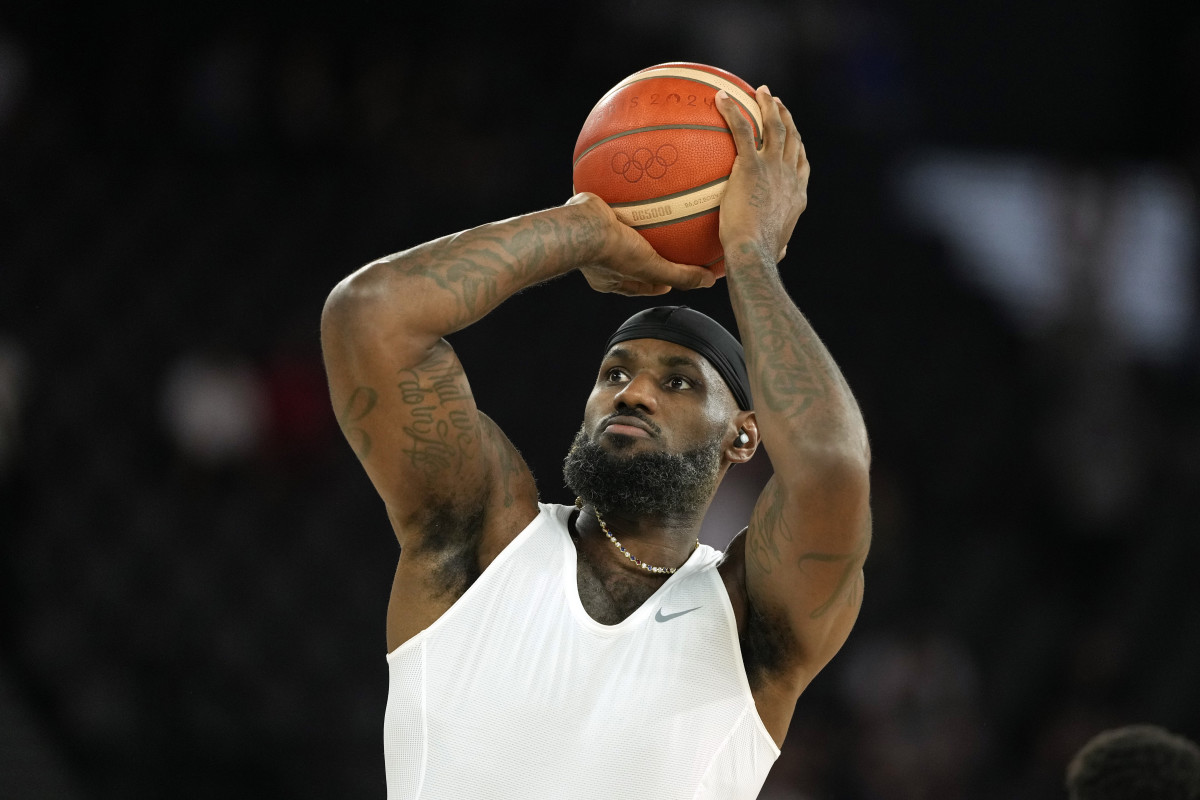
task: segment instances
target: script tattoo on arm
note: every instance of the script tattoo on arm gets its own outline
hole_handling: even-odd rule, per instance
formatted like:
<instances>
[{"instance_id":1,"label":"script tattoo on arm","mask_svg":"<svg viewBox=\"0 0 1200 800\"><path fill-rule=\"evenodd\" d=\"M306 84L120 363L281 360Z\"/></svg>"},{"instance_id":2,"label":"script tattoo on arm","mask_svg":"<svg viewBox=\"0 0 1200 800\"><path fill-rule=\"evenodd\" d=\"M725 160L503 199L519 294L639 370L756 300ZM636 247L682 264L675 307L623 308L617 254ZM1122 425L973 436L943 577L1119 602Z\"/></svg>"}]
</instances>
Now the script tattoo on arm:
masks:
<instances>
[{"instance_id":1,"label":"script tattoo on arm","mask_svg":"<svg viewBox=\"0 0 1200 800\"><path fill-rule=\"evenodd\" d=\"M473 399L466 387L463 369L447 348L417 368L399 371L401 400L409 409L410 422L402 428L410 443L402 451L412 466L430 480L451 476L458 472L466 460L474 457L478 451L479 441L477 419L471 405Z\"/></svg>"},{"instance_id":2,"label":"script tattoo on arm","mask_svg":"<svg viewBox=\"0 0 1200 800\"><path fill-rule=\"evenodd\" d=\"M375 389L368 386L357 386L351 394L338 418L338 424L359 460L365 460L370 454L372 447L372 440L369 434L358 424L374 410L378 401L378 395Z\"/></svg>"},{"instance_id":3,"label":"script tattoo on arm","mask_svg":"<svg viewBox=\"0 0 1200 800\"><path fill-rule=\"evenodd\" d=\"M480 319L506 298L527 287L549 278L563 271L560 265L583 263L598 241L598 229L582 216L576 216L565 224L561 221L535 217L509 221L488 232L476 230L434 242L418 254L391 262L392 267L403 274L426 277L448 294L453 309L448 320L450 329L456 330Z\"/></svg>"},{"instance_id":4,"label":"script tattoo on arm","mask_svg":"<svg viewBox=\"0 0 1200 800\"><path fill-rule=\"evenodd\" d=\"M732 285L749 312L746 316L754 322L745 328L748 367L757 379L754 387L757 400L771 410L792 419L801 416L819 401L828 399L837 387L850 394L840 374L809 324L795 307L788 304L781 306L780 297L786 295L773 269L763 267L738 273ZM743 245L747 255L753 255L753 246Z\"/></svg>"}]
</instances>

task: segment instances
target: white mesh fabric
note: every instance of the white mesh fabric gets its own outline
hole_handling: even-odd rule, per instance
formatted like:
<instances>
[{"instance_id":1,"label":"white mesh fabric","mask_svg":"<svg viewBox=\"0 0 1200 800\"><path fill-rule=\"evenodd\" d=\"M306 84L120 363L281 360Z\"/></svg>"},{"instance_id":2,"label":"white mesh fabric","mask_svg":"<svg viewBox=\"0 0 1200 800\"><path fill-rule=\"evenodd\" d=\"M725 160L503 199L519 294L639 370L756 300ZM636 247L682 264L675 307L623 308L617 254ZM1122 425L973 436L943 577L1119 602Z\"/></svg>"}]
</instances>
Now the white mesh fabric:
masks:
<instances>
[{"instance_id":1,"label":"white mesh fabric","mask_svg":"<svg viewBox=\"0 0 1200 800\"><path fill-rule=\"evenodd\" d=\"M599 625L585 613L576 591L576 555L566 524L570 508L544 505L541 513L437 622L389 655L391 681L385 727L385 753L390 797L441 800L472 798L750 798L755 797L778 752L755 711L742 666L732 610L715 566L721 554L703 545L638 611L616 626Z\"/></svg>"},{"instance_id":2,"label":"white mesh fabric","mask_svg":"<svg viewBox=\"0 0 1200 800\"><path fill-rule=\"evenodd\" d=\"M389 693L384 722L385 764L389 800L418 797L421 790L421 779L424 773L426 743L424 642L414 641L411 647L400 648L389 656Z\"/></svg>"}]
</instances>

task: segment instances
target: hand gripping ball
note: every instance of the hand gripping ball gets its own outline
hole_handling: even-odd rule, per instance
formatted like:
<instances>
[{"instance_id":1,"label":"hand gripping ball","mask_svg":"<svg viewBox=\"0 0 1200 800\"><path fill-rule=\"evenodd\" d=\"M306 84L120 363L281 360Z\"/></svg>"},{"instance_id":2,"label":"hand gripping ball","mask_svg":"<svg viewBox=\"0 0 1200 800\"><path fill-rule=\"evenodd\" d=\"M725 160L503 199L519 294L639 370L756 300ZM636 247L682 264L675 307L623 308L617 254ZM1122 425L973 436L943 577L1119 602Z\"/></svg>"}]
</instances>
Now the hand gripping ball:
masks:
<instances>
[{"instance_id":1,"label":"hand gripping ball","mask_svg":"<svg viewBox=\"0 0 1200 800\"><path fill-rule=\"evenodd\" d=\"M599 100L585 121L575 147L573 170L574 190L593 192L611 205L620 219L640 232L663 257L674 262L706 266L723 276L724 256L719 237L719 208L737 151L731 133L715 104L715 94L720 88L729 93L753 127L756 146L761 146L761 116L752 86L727 71L697 63L673 62L644 69L622 80Z\"/></svg>"}]
</instances>

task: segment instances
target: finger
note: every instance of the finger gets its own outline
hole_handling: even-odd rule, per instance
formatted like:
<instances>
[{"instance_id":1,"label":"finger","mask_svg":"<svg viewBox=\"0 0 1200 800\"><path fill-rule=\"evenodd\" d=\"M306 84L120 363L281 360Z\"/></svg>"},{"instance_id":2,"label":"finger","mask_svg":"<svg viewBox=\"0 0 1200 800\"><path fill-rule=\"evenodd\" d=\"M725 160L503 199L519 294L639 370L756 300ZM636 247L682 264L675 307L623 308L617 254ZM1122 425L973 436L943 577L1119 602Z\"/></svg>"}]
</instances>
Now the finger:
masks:
<instances>
[{"instance_id":1,"label":"finger","mask_svg":"<svg viewBox=\"0 0 1200 800\"><path fill-rule=\"evenodd\" d=\"M704 267L674 263L662 258L658 258L647 266L651 267L644 276L648 282L652 282L656 285L666 285L673 288L685 290L710 287L714 284L716 279L712 271Z\"/></svg>"},{"instance_id":2,"label":"finger","mask_svg":"<svg viewBox=\"0 0 1200 800\"><path fill-rule=\"evenodd\" d=\"M783 151L786 145L788 130L780 115L780 105L771 94L768 86L764 85L758 88L756 94L763 120L763 151L777 153Z\"/></svg>"},{"instance_id":3,"label":"finger","mask_svg":"<svg viewBox=\"0 0 1200 800\"><path fill-rule=\"evenodd\" d=\"M613 287L612 292L627 296L652 296L665 294L671 291L671 286L659 284L653 284L641 281L631 280L626 280Z\"/></svg>"},{"instance_id":4,"label":"finger","mask_svg":"<svg viewBox=\"0 0 1200 800\"><path fill-rule=\"evenodd\" d=\"M796 126L791 112L778 98L774 98L781 120L786 130L786 141L783 151L783 157L786 164L799 165L803 150L802 138Z\"/></svg>"},{"instance_id":5,"label":"finger","mask_svg":"<svg viewBox=\"0 0 1200 800\"><path fill-rule=\"evenodd\" d=\"M716 107L722 115L731 131L737 151L739 155L750 154L757 152L757 143L755 142L753 129L750 123L742 113L738 104L723 88L716 93Z\"/></svg>"}]
</instances>

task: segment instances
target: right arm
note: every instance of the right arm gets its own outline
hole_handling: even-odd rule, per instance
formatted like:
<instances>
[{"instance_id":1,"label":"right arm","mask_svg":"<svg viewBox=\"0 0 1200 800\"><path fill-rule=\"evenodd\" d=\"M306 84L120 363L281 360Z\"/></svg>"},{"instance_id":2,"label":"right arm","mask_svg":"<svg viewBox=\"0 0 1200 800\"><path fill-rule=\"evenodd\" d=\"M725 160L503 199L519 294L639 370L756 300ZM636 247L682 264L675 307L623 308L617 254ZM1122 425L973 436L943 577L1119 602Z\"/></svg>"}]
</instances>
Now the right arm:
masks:
<instances>
[{"instance_id":1,"label":"right arm","mask_svg":"<svg viewBox=\"0 0 1200 800\"><path fill-rule=\"evenodd\" d=\"M712 283L711 272L669 263L658 257L636 232L620 224L605 203L589 195L580 195L564 206L474 228L375 261L342 280L328 296L320 333L333 406L340 426L386 506L401 545L446 534L453 525L436 525L438 516L470 514L487 532L502 508L531 517L536 508L536 494L527 468L495 425L476 408L464 370L444 337L473 323L518 291L582 266L594 289L632 294L659 294L674 287L691 288Z\"/></svg>"}]
</instances>

